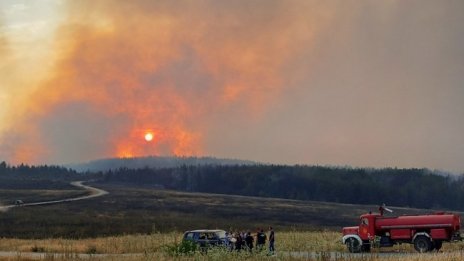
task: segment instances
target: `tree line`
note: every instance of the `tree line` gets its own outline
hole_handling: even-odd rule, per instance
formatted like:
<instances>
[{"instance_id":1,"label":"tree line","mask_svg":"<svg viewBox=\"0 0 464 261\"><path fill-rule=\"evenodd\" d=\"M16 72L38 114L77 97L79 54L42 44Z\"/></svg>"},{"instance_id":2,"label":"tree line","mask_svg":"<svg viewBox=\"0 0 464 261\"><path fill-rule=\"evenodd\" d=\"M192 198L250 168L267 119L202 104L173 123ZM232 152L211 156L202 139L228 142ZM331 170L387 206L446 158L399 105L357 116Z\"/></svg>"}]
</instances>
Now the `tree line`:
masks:
<instances>
[{"instance_id":1,"label":"tree line","mask_svg":"<svg viewBox=\"0 0 464 261\"><path fill-rule=\"evenodd\" d=\"M15 166L11 166L3 161L0 164L0 189L45 189L74 188L68 184L70 181L79 179L82 175L73 170L58 166L50 166L46 165L40 166L33 166L22 164Z\"/></svg>"},{"instance_id":2,"label":"tree line","mask_svg":"<svg viewBox=\"0 0 464 261\"><path fill-rule=\"evenodd\" d=\"M131 169L123 168L100 173L100 182L121 183L143 186L163 187L169 189L193 192L199 192L282 198L300 200L309 200L356 204L385 204L395 206L457 210L464 210L464 178L460 176L442 175L426 169L399 169L395 168L371 169L340 167L260 165L237 166L183 166L175 168L157 169L147 168Z\"/></svg>"},{"instance_id":3,"label":"tree line","mask_svg":"<svg viewBox=\"0 0 464 261\"><path fill-rule=\"evenodd\" d=\"M26 165L10 166L4 162L0 162L0 189L48 189L67 188L71 180L96 180L103 183L118 183L133 186L170 189L191 192L199 192L292 199L322 201L356 204L385 204L394 206L458 210L464 210L464 176L443 175L426 169L402 169L392 168L376 169L341 167L269 165L186 165L170 168L121 168L114 170L80 173L68 168L57 166L32 166Z\"/></svg>"}]
</instances>

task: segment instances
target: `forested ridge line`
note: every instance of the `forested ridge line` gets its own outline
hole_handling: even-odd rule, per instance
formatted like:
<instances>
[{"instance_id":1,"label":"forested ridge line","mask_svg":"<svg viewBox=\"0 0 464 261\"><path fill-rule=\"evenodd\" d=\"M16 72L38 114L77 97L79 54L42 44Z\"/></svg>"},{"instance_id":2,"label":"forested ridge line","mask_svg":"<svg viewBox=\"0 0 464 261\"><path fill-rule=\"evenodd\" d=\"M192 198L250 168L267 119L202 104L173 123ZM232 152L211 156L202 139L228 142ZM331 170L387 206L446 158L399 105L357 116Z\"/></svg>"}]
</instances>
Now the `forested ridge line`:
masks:
<instances>
[{"instance_id":1,"label":"forested ridge line","mask_svg":"<svg viewBox=\"0 0 464 261\"><path fill-rule=\"evenodd\" d=\"M146 168L132 169L121 168L117 170L100 173L102 182L123 183L136 185L162 187L170 189L193 192L200 192L281 198L301 200L309 200L356 204L378 204L385 203L393 206L458 210L464 210L464 180L463 176L444 175L425 169L400 169L394 168L372 169L340 167L303 166L259 165L243 166L184 166L175 168L157 169Z\"/></svg>"},{"instance_id":2,"label":"forested ridge line","mask_svg":"<svg viewBox=\"0 0 464 261\"><path fill-rule=\"evenodd\" d=\"M169 189L192 192L201 192L238 195L282 198L289 199L323 201L354 204L378 204L385 203L392 206L452 210L464 210L464 175L445 175L426 169L413 168L409 169L387 168L382 169L316 166L259 165L184 165L172 168L120 168L115 170L81 173L59 166L30 166L26 165L10 166L4 162L0 162L0 189L23 188L44 189L69 186L69 181L76 180L97 180L104 183L119 183L131 186L139 186Z\"/></svg>"},{"instance_id":3,"label":"forested ridge line","mask_svg":"<svg viewBox=\"0 0 464 261\"><path fill-rule=\"evenodd\" d=\"M74 187L69 184L70 181L81 179L84 175L76 172L76 171L59 166L51 165L47 165L33 166L24 164L20 164L16 166L10 165L3 161L4 162L0 162L0 189L71 189ZM92 175L85 175L86 179Z\"/></svg>"}]
</instances>

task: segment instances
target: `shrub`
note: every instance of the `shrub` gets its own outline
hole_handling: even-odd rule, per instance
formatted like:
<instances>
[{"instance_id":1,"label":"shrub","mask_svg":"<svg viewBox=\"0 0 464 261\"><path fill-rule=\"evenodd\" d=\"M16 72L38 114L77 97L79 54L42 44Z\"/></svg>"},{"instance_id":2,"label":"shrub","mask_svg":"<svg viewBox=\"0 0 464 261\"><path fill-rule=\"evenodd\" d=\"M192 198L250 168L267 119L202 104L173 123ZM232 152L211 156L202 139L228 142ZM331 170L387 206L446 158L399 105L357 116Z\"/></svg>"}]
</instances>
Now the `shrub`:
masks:
<instances>
[{"instance_id":1,"label":"shrub","mask_svg":"<svg viewBox=\"0 0 464 261\"><path fill-rule=\"evenodd\" d=\"M192 241L184 240L179 243L175 243L167 245L166 244L164 248L166 253L170 256L178 256L187 255L191 256L192 255L196 252L198 251L198 245Z\"/></svg>"},{"instance_id":2,"label":"shrub","mask_svg":"<svg viewBox=\"0 0 464 261\"><path fill-rule=\"evenodd\" d=\"M86 254L95 254L97 253L97 249L96 246L92 245L90 246L88 246L86 250Z\"/></svg>"},{"instance_id":3,"label":"shrub","mask_svg":"<svg viewBox=\"0 0 464 261\"><path fill-rule=\"evenodd\" d=\"M44 247L40 247L36 245L34 245L31 249L32 252L45 252L45 248Z\"/></svg>"}]
</instances>

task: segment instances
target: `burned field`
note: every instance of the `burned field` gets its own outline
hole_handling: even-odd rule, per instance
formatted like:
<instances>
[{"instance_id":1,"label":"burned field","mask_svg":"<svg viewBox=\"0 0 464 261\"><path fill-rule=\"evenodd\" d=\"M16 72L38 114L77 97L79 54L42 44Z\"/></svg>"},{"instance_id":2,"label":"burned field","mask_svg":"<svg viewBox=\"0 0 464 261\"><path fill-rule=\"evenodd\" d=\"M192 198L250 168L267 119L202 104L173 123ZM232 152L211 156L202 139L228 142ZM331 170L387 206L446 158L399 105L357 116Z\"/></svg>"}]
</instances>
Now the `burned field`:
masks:
<instances>
[{"instance_id":1,"label":"burned field","mask_svg":"<svg viewBox=\"0 0 464 261\"><path fill-rule=\"evenodd\" d=\"M110 193L97 198L74 202L69 202L45 206L21 207L14 208L1 214L0 225L1 237L30 238L48 238L53 237L76 238L83 238L127 234L148 234L154 232L182 231L194 228L216 228L246 230L250 230L271 225L281 230L292 231L307 231L327 229L339 231L342 226L357 224L359 215L370 210L375 210L376 206L357 205L252 197L215 194L182 192L160 189L130 187L100 183L96 185ZM419 213L430 212L425 210L395 209L396 214L407 213ZM47 194L47 192L30 190L31 193ZM62 193L79 193L67 191Z\"/></svg>"}]
</instances>

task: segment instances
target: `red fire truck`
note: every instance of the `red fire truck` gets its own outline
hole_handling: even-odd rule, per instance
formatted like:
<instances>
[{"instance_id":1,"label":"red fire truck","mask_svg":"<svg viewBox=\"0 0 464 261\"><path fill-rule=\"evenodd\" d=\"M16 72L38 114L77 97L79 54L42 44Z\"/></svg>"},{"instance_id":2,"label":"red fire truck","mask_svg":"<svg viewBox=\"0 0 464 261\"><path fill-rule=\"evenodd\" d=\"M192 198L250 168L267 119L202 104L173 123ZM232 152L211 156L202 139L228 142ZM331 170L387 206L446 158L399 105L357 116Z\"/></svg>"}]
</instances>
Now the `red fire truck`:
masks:
<instances>
[{"instance_id":1,"label":"red fire truck","mask_svg":"<svg viewBox=\"0 0 464 261\"><path fill-rule=\"evenodd\" d=\"M369 213L360 216L360 225L353 227L345 227L342 229L343 235L342 241L351 253L360 252L366 252L370 251L371 247L390 247L395 244L408 243L414 244L414 248L419 252L425 252L434 250L438 251L441 248L444 241L448 242L461 240L460 231L460 216L455 214L443 213L443 212L426 215L408 215L392 217L383 215L384 211L392 212L384 205L379 208L379 213Z\"/></svg>"}]
</instances>

